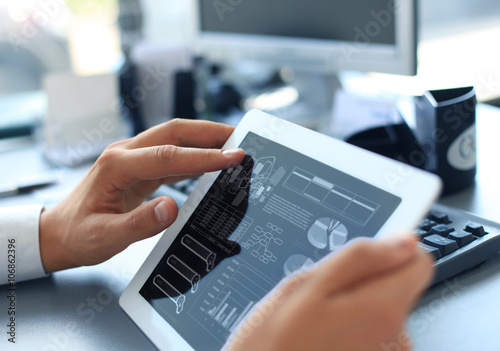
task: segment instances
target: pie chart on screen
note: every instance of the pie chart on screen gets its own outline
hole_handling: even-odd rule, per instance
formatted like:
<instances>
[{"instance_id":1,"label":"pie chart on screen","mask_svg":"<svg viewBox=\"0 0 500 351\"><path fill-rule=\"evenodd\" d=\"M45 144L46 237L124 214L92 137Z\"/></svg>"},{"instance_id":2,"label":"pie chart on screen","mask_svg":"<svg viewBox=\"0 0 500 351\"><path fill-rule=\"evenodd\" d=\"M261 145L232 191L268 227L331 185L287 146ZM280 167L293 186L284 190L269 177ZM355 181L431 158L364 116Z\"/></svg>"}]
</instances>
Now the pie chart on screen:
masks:
<instances>
[{"instance_id":1,"label":"pie chart on screen","mask_svg":"<svg viewBox=\"0 0 500 351\"><path fill-rule=\"evenodd\" d=\"M319 249L327 249L333 251L345 244L347 241L348 231L344 224L335 219L325 217L317 220L315 222L308 231L307 237L311 245Z\"/></svg>"},{"instance_id":2,"label":"pie chart on screen","mask_svg":"<svg viewBox=\"0 0 500 351\"><path fill-rule=\"evenodd\" d=\"M288 276L295 272L295 271L299 270L303 268L307 268L311 267L314 263L314 261L310 258L306 257L305 255L299 254L293 254L288 258L284 264L284 267L283 267L285 275Z\"/></svg>"}]
</instances>

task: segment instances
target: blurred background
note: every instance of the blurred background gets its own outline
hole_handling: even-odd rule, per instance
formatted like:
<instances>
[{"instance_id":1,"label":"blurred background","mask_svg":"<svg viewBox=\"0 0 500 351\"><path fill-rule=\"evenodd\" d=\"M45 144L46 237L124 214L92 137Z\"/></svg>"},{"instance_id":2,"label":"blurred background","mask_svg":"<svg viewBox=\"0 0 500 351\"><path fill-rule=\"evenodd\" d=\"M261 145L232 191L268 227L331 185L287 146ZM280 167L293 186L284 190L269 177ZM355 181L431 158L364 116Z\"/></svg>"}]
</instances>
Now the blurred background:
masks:
<instances>
[{"instance_id":1,"label":"blurred background","mask_svg":"<svg viewBox=\"0 0 500 351\"><path fill-rule=\"evenodd\" d=\"M91 74L109 71L115 69L123 58L121 48L119 15L121 6L123 14L123 27L130 32L140 31L146 40L156 42L171 40L188 40L190 34L189 21L185 18L189 15L187 1L181 0L21 0L12 1L0 0L0 94L40 89L40 78L47 72L72 70L80 74ZM458 62L462 63L465 47L453 46L461 40L464 45L473 45L485 49L489 46L496 48L496 35L500 29L500 2L493 0L443 0L439 1L421 0L419 4L419 38L424 50L421 54L420 64L425 65L428 59L426 49L438 49L442 38L450 39L449 47L442 49L442 56L453 55ZM481 66L481 62L489 62L479 51L476 55L469 55L468 67L462 67L463 71L473 70L473 66ZM495 63L491 61L489 68L499 71ZM455 67L448 67L450 71Z\"/></svg>"},{"instance_id":2,"label":"blurred background","mask_svg":"<svg viewBox=\"0 0 500 351\"><path fill-rule=\"evenodd\" d=\"M47 74L62 72L85 76L120 71L126 61L132 47L139 42L155 43L188 42L193 35L189 19L189 1L181 0L18 0L14 1L0 0L0 108L0 130L14 120L20 123L32 111L37 112L44 106L43 79ZM364 75L362 82L353 79L353 85L360 84L366 89L370 86L385 90L416 95L427 89L458 86L475 85L479 101L497 104L500 96L500 75L498 51L498 38L500 34L500 2L493 0L420 0L418 4L418 75L409 77L376 73ZM23 114L19 112L19 99L25 99ZM17 106L15 112L11 106Z\"/></svg>"}]
</instances>

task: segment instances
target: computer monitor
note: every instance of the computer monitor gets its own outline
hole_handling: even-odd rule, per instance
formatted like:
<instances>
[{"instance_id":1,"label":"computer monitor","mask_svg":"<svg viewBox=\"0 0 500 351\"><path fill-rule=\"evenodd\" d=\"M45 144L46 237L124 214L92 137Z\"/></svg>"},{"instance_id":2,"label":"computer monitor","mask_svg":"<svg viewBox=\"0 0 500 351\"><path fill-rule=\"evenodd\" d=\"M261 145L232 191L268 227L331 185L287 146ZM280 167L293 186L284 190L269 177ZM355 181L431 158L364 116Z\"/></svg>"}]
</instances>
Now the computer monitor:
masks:
<instances>
[{"instance_id":1,"label":"computer monitor","mask_svg":"<svg viewBox=\"0 0 500 351\"><path fill-rule=\"evenodd\" d=\"M339 71L377 72L410 75L415 75L417 68L416 52L417 42L416 0L234 0L192 0L194 24L198 48L204 56L213 61L224 63L247 61L260 62L277 68L290 67L296 72L334 77ZM307 86L303 91L307 91L314 87L314 83Z\"/></svg>"},{"instance_id":2,"label":"computer monitor","mask_svg":"<svg viewBox=\"0 0 500 351\"><path fill-rule=\"evenodd\" d=\"M342 70L356 70L411 75L416 74L416 0L270 0L194 0L195 24L201 50L211 58L223 61L249 59L270 63L279 66L289 65L296 69L332 73Z\"/></svg>"}]
</instances>

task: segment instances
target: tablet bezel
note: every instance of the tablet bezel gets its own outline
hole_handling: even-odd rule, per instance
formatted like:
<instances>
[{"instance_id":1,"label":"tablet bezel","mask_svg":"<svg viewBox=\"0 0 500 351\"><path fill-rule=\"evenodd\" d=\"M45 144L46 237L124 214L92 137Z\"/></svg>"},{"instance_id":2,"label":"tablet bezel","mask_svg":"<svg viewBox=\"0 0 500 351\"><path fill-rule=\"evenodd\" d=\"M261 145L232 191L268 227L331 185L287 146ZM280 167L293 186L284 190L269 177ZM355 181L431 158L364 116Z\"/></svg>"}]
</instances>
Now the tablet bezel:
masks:
<instances>
[{"instance_id":1,"label":"tablet bezel","mask_svg":"<svg viewBox=\"0 0 500 351\"><path fill-rule=\"evenodd\" d=\"M401 202L376 235L378 237L398 232L412 230L423 217L440 193L442 185L440 179L432 174L359 148L299 126L256 110L252 110L246 114L224 146L225 150L238 147L249 132L251 132L278 143L401 198ZM163 317L140 295L139 291L185 224L217 177L220 172L213 172L203 176L180 210L178 217L172 226L163 233L161 238L121 296L119 302L122 308L145 334L160 350L194 350Z\"/></svg>"}]
</instances>

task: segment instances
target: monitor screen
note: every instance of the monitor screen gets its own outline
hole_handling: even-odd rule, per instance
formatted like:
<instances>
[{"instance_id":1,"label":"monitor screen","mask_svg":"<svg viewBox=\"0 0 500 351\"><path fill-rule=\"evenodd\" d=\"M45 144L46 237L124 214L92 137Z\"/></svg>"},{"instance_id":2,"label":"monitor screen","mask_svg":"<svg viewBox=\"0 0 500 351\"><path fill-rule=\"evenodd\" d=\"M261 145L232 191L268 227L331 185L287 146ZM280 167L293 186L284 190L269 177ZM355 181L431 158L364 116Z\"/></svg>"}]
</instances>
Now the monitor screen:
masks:
<instances>
[{"instance_id":1,"label":"monitor screen","mask_svg":"<svg viewBox=\"0 0 500 351\"><path fill-rule=\"evenodd\" d=\"M313 0L275 0L271 1L257 0L248 1L236 0L194 0L195 31L198 37L198 42L203 53L217 60L236 60L249 59L272 64L276 66L289 66L314 71L335 73L340 70L353 70L414 75L416 71L416 0L355 0L347 1L333 0L329 1Z\"/></svg>"},{"instance_id":2,"label":"monitor screen","mask_svg":"<svg viewBox=\"0 0 500 351\"><path fill-rule=\"evenodd\" d=\"M367 23L375 19L379 19L378 27L374 25L370 32L377 33L372 39L374 43L395 45L395 28L392 11L389 11L389 5L387 0L373 0L368 2L364 0L339 1L310 0L306 1L275 0L271 1L264 0L242 1L238 8L231 9L223 7L217 8L212 1L200 0L200 18L202 31L225 33L234 33L325 40L352 41L357 28L363 30Z\"/></svg>"}]
</instances>

